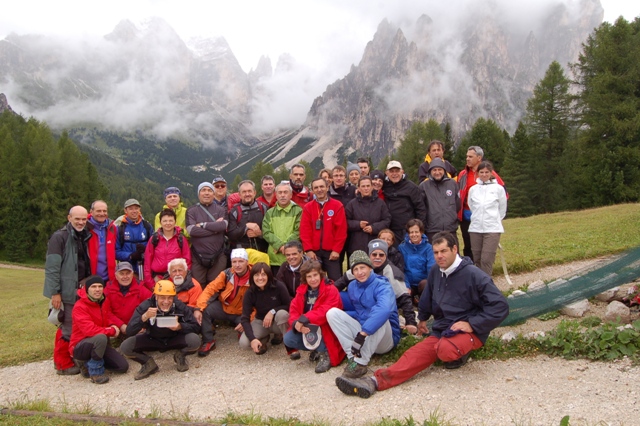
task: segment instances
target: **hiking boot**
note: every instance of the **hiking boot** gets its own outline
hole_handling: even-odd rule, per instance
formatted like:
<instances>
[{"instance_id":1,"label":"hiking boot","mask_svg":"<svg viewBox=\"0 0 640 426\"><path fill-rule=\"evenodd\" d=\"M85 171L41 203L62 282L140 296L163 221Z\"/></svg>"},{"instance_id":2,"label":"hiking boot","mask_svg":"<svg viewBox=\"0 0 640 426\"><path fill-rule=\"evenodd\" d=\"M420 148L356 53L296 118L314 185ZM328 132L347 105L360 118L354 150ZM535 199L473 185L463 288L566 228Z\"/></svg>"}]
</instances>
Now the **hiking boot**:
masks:
<instances>
[{"instance_id":1,"label":"hiking boot","mask_svg":"<svg viewBox=\"0 0 640 426\"><path fill-rule=\"evenodd\" d=\"M134 380L140 380L146 378L151 375L157 372L159 368L158 367L153 358L149 358L149 360L144 363L139 371L134 375Z\"/></svg>"},{"instance_id":2,"label":"hiking boot","mask_svg":"<svg viewBox=\"0 0 640 426\"><path fill-rule=\"evenodd\" d=\"M344 370L342 376L349 378L358 378L363 376L368 372L368 367L364 365L359 364L352 359L349 359L347 365Z\"/></svg>"},{"instance_id":3,"label":"hiking boot","mask_svg":"<svg viewBox=\"0 0 640 426\"><path fill-rule=\"evenodd\" d=\"M75 365L69 368L60 370L56 370L56 374L65 376L72 375L76 375L81 373L80 368Z\"/></svg>"},{"instance_id":4,"label":"hiking boot","mask_svg":"<svg viewBox=\"0 0 640 426\"><path fill-rule=\"evenodd\" d=\"M347 395L356 395L362 398L368 398L377 391L376 384L372 377L354 378L350 378L342 376L341 377L337 377L335 382L340 391Z\"/></svg>"},{"instance_id":5,"label":"hiking boot","mask_svg":"<svg viewBox=\"0 0 640 426\"><path fill-rule=\"evenodd\" d=\"M274 334L274 336L271 340L270 343L273 345L278 345L282 343L283 341L283 335L279 334Z\"/></svg>"},{"instance_id":6,"label":"hiking boot","mask_svg":"<svg viewBox=\"0 0 640 426\"><path fill-rule=\"evenodd\" d=\"M301 356L300 352L296 349L285 346L285 348L290 360L298 360L302 357Z\"/></svg>"},{"instance_id":7,"label":"hiking boot","mask_svg":"<svg viewBox=\"0 0 640 426\"><path fill-rule=\"evenodd\" d=\"M215 340L211 340L213 341L203 343L199 349L198 352L198 356L203 357L207 356L208 355L210 351L214 350L216 348L216 344Z\"/></svg>"},{"instance_id":8,"label":"hiking boot","mask_svg":"<svg viewBox=\"0 0 640 426\"><path fill-rule=\"evenodd\" d=\"M95 376L90 376L90 379L92 383L99 384L104 384L108 382L109 381L109 377L105 375L93 375Z\"/></svg>"},{"instance_id":9,"label":"hiking boot","mask_svg":"<svg viewBox=\"0 0 640 426\"><path fill-rule=\"evenodd\" d=\"M314 350L309 352L309 360L310 362L314 362L318 360L318 352Z\"/></svg>"},{"instance_id":10,"label":"hiking boot","mask_svg":"<svg viewBox=\"0 0 640 426\"><path fill-rule=\"evenodd\" d=\"M85 378L90 378L90 375L88 369L85 362L83 361L77 361L77 364L80 370L80 374Z\"/></svg>"},{"instance_id":11,"label":"hiking boot","mask_svg":"<svg viewBox=\"0 0 640 426\"><path fill-rule=\"evenodd\" d=\"M180 351L177 351L174 355L174 361L176 362L177 366L177 371L182 372L188 371L189 367L187 363L185 354Z\"/></svg>"},{"instance_id":12,"label":"hiking boot","mask_svg":"<svg viewBox=\"0 0 640 426\"><path fill-rule=\"evenodd\" d=\"M317 358L318 362L315 368L315 373L323 373L327 371L331 368L331 365L329 357L327 352L319 352Z\"/></svg>"},{"instance_id":13,"label":"hiking boot","mask_svg":"<svg viewBox=\"0 0 640 426\"><path fill-rule=\"evenodd\" d=\"M445 369L455 369L459 368L463 366L467 363L470 353L467 353L467 354L463 356L457 360L449 362L444 362L444 365Z\"/></svg>"},{"instance_id":14,"label":"hiking boot","mask_svg":"<svg viewBox=\"0 0 640 426\"><path fill-rule=\"evenodd\" d=\"M261 355L267 352L268 346L267 348L267 344L269 340L269 336L267 336L260 339L259 339L261 343L261 346L258 352L256 352L257 355Z\"/></svg>"}]
</instances>

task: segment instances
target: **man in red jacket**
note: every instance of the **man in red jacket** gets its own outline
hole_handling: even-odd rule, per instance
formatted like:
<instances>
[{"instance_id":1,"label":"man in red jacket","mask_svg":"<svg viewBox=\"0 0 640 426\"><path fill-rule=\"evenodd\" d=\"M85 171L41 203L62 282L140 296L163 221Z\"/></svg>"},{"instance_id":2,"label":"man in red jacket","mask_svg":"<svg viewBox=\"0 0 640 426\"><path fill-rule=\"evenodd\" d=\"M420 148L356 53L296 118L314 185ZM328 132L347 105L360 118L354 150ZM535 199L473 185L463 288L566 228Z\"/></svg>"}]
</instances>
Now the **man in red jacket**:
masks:
<instances>
[{"instance_id":1,"label":"man in red jacket","mask_svg":"<svg viewBox=\"0 0 640 426\"><path fill-rule=\"evenodd\" d=\"M93 383L102 384L109 382L109 377L104 375L105 367L119 373L126 373L129 366L127 360L117 351L109 345L109 337L117 337L120 333L120 328L111 321L104 302L104 281L100 276L94 275L87 278L84 289L78 290L79 299L73 308L73 325L69 349L74 359L80 363L83 376L90 378Z\"/></svg>"},{"instance_id":2,"label":"man in red jacket","mask_svg":"<svg viewBox=\"0 0 640 426\"><path fill-rule=\"evenodd\" d=\"M119 262L115 273L116 279L109 282L104 291L106 299L104 303L111 320L120 330L123 335L126 334L126 327L138 305L152 296L152 292L135 278L132 265L128 262Z\"/></svg>"},{"instance_id":3,"label":"man in red jacket","mask_svg":"<svg viewBox=\"0 0 640 426\"><path fill-rule=\"evenodd\" d=\"M323 178L317 178L312 181L312 188L315 198L304 206L301 218L300 229L300 238L307 256L311 259L320 260L324 269L330 279L337 280L342 274L342 266L339 261L340 254L345 244L347 236L347 225L345 212L342 203L329 197L327 183Z\"/></svg>"}]
</instances>

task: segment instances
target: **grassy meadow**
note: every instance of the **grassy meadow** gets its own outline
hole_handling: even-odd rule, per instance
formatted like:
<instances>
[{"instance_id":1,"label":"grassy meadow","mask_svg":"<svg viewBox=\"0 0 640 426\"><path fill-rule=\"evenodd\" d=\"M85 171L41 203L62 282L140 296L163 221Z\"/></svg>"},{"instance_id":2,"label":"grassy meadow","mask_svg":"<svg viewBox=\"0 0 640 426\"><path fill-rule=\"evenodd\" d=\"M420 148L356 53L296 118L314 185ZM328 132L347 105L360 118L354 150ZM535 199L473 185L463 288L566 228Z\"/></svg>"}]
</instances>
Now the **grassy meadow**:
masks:
<instances>
[{"instance_id":1,"label":"grassy meadow","mask_svg":"<svg viewBox=\"0 0 640 426\"><path fill-rule=\"evenodd\" d=\"M632 247L640 246L640 204L624 204L582 211L550 214L526 218L508 219L504 221L505 233L501 239L510 273L530 271L542 266L563 263L617 253ZM41 270L20 270L0 267L0 293L5 306L5 313L0 319L0 367L20 364L48 359L52 356L55 327L47 322L48 300L41 295L45 272ZM494 268L496 274L502 274L498 259Z\"/></svg>"},{"instance_id":2,"label":"grassy meadow","mask_svg":"<svg viewBox=\"0 0 640 426\"><path fill-rule=\"evenodd\" d=\"M522 218L506 219L503 223L505 231L501 238L509 273L527 272L546 266L593 258L618 253L630 248L640 246L640 204L623 204L586 210L555 213ZM494 267L494 275L503 274L498 253Z\"/></svg>"},{"instance_id":3,"label":"grassy meadow","mask_svg":"<svg viewBox=\"0 0 640 426\"><path fill-rule=\"evenodd\" d=\"M44 276L44 270L28 270L4 268L0 268L0 293L2 297L4 308L4 315L0 316L0 367L25 363L47 359L52 356L54 336L57 328L45 320L48 313L48 299L42 295Z\"/></svg>"}]
</instances>

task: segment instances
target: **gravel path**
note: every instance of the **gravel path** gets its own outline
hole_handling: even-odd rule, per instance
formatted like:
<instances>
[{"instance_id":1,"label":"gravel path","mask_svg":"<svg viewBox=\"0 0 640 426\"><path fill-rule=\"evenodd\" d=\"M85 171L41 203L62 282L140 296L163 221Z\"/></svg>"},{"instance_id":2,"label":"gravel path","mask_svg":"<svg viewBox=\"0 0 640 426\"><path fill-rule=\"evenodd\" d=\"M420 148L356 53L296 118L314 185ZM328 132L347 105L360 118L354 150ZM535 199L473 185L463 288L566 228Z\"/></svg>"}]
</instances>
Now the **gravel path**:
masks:
<instances>
[{"instance_id":1,"label":"gravel path","mask_svg":"<svg viewBox=\"0 0 640 426\"><path fill-rule=\"evenodd\" d=\"M85 411L89 406L95 413L132 415L136 412L141 416L160 412L163 417L194 420L219 419L227 413L258 413L264 416L293 417L309 422L315 421L333 425L362 425L385 418L404 419L410 416L420 423L436 410L458 425L557 425L562 417L569 414L572 425L619 424L627 425L640 424L634 407L639 396L640 368L626 360L609 363L566 360L544 356L504 361L471 361L460 370L446 370L441 367L432 367L401 386L374 395L368 400L344 396L333 383L344 367L338 367L318 376L305 355L298 361L289 361L282 346L273 347L261 357L238 348L236 333L224 326L217 334L218 348L205 358L187 357L191 367L187 373L176 372L171 352L154 355L161 372L143 381L134 381L133 376L140 366L130 361L131 369L126 375L112 375L109 384L98 386L79 376L66 377L56 376L51 360L25 365L0 369L0 407L15 401L48 399L57 410ZM568 264L553 271L556 277L583 265ZM528 322L523 330L537 327Z\"/></svg>"}]
</instances>

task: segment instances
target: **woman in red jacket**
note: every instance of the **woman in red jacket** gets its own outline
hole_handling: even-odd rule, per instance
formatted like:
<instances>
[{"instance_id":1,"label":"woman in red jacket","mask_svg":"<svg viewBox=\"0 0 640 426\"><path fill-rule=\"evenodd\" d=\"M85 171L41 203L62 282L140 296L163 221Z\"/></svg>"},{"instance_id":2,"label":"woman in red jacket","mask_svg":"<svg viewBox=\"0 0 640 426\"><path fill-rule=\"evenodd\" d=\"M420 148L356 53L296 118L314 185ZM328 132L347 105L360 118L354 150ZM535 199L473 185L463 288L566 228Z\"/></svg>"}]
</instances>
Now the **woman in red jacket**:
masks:
<instances>
[{"instance_id":1,"label":"woman in red jacket","mask_svg":"<svg viewBox=\"0 0 640 426\"><path fill-rule=\"evenodd\" d=\"M69 349L74 359L80 363L82 374L96 384L103 384L109 382L109 377L105 376L105 368L124 374L128 369L128 362L121 354L109 345L109 337L117 337L120 332L119 328L110 321L104 302L104 281L100 276L94 275L87 278L84 288L78 290L79 299L75 304L72 314L73 327L69 345Z\"/></svg>"},{"instance_id":2,"label":"woman in red jacket","mask_svg":"<svg viewBox=\"0 0 640 426\"><path fill-rule=\"evenodd\" d=\"M326 320L326 314L328 310L334 307L342 309L343 305L338 290L326 276L319 261L310 259L301 266L300 273L301 285L297 288L295 296L291 303L289 313L289 322L290 328L284 336L284 343L288 348L302 350L309 350L305 345L303 336L311 331L310 325L320 326L322 340L315 350L310 353L310 361L317 361L315 373L323 373L327 371L333 366L339 365L344 358L345 354L338 340ZM300 356L298 352L293 352L290 357L297 360Z\"/></svg>"},{"instance_id":3,"label":"woman in red jacket","mask_svg":"<svg viewBox=\"0 0 640 426\"><path fill-rule=\"evenodd\" d=\"M161 226L151 238L147 244L144 257L144 285L150 290L154 289L155 282L161 279L167 272L169 262L174 259L179 258L184 258L187 262L188 268L191 269L191 254L188 242L181 233L181 229L176 224L176 215L174 211L170 209L164 209L160 214L160 220Z\"/></svg>"},{"instance_id":4,"label":"woman in red jacket","mask_svg":"<svg viewBox=\"0 0 640 426\"><path fill-rule=\"evenodd\" d=\"M116 279L109 282L104 291L106 310L110 316L109 318L120 330L124 337L126 333L126 327L135 310L141 302L151 297L153 293L136 280L132 265L128 262L121 262L117 265L115 274Z\"/></svg>"}]
</instances>

